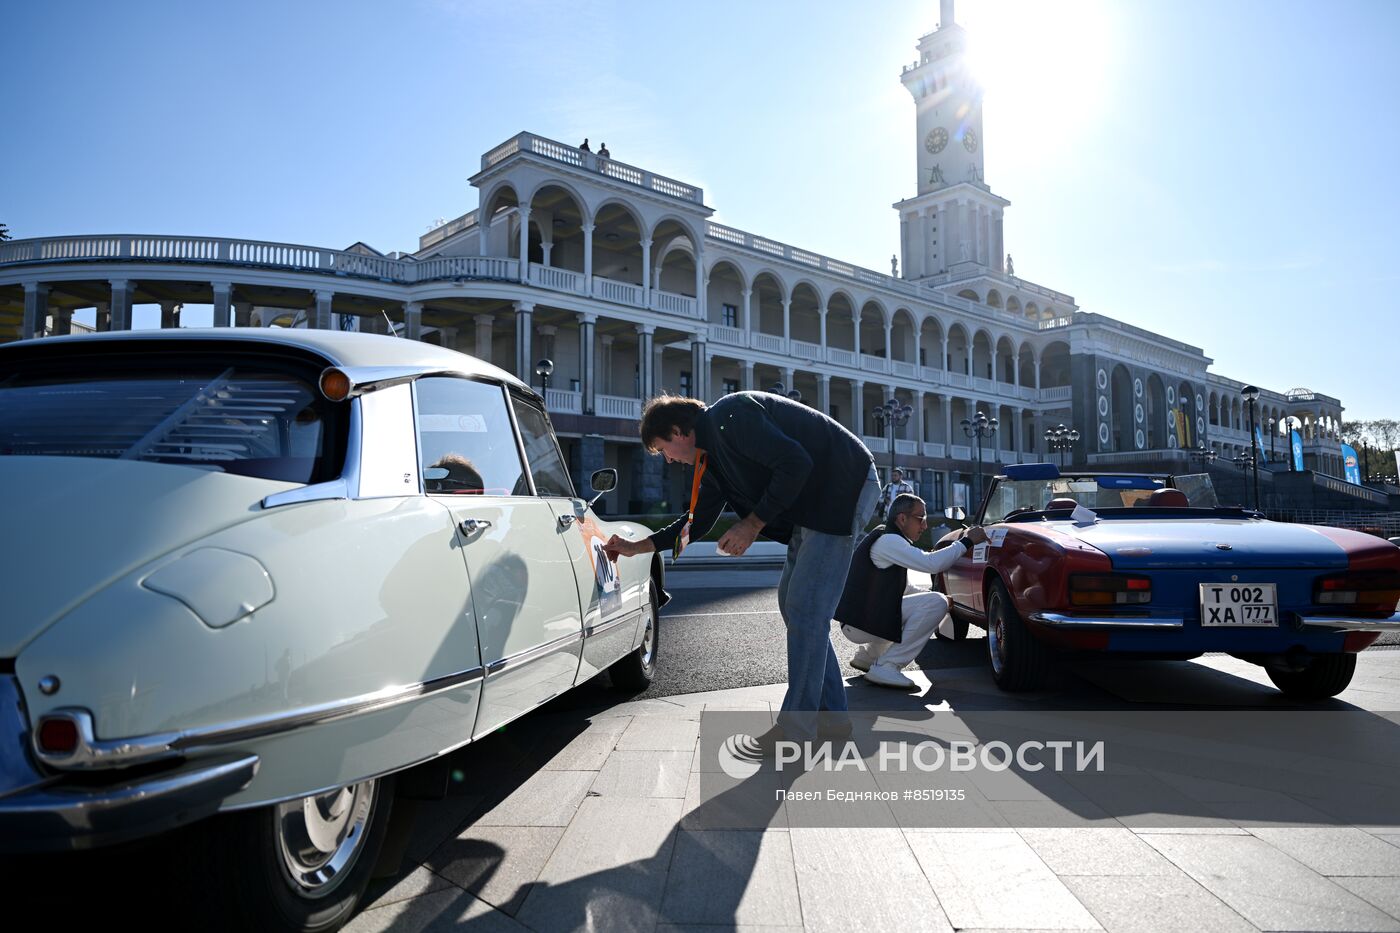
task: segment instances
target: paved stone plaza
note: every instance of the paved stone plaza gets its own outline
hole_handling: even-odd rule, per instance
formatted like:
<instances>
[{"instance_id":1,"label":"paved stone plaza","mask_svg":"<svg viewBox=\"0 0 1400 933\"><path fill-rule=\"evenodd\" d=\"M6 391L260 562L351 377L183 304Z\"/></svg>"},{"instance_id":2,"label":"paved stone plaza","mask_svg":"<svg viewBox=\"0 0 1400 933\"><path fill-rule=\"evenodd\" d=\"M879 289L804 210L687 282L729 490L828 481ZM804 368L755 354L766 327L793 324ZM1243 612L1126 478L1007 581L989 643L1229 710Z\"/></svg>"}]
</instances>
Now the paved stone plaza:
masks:
<instances>
[{"instance_id":1,"label":"paved stone plaza","mask_svg":"<svg viewBox=\"0 0 1400 933\"><path fill-rule=\"evenodd\" d=\"M611 706L602 687L528 717L457 755L461 793L419 806L401 875L377 883L349 929L357 931L467 928L493 930L971 930L1246 931L1253 930L1400 931L1400 827L1370 825L1280 825L1243 817L1249 810L1220 806L1224 816L1173 826L1129 818L1103 820L1088 828L901 829L788 827L780 804L767 830L724 829L702 815L698 737L703 710L776 709L785 688L780 684L641 700ZM1040 694L1011 697L996 690L983 666L912 673L922 690L904 695L850 680L852 710L1030 710L1054 708L1152 709L1189 700L1198 709L1287 707L1259 669L1224 656L1193 662L1104 666ZM1324 709L1400 710L1400 650L1366 651L1350 688ZM1197 806L1223 799L1202 790Z\"/></svg>"}]
</instances>

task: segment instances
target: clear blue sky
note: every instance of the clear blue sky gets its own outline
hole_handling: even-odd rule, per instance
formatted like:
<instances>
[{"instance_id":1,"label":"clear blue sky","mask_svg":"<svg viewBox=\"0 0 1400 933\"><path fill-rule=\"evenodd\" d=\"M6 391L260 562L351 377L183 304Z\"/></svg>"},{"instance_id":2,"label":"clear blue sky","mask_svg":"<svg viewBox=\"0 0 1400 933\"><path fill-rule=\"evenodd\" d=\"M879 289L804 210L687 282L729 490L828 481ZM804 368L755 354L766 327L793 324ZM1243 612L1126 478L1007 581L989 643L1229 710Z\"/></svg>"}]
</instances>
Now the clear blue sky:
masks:
<instances>
[{"instance_id":1,"label":"clear blue sky","mask_svg":"<svg viewBox=\"0 0 1400 933\"><path fill-rule=\"evenodd\" d=\"M897 76L938 18L938 2L743 2L671 3L430 0L215 4L128 2L5 3L0 28L8 40L1 113L8 130L0 182L0 217L17 237L101 232L227 235L342 248L361 239L382 250L411 250L430 222L476 206L467 182L484 151L522 129L570 142L607 142L616 158L703 186L721 222L883 271L899 242L893 202L915 193L913 107ZM1281 390L1300 385L1342 397L1349 418L1400 417L1393 390L1398 348L1392 293L1400 286L1400 103L1400 3L1389 0L1082 0L958 0L958 19L969 28L984 66L986 180L1008 199L1006 241L1021 276L1076 296L1080 305L1203 347L1221 374Z\"/></svg>"}]
</instances>

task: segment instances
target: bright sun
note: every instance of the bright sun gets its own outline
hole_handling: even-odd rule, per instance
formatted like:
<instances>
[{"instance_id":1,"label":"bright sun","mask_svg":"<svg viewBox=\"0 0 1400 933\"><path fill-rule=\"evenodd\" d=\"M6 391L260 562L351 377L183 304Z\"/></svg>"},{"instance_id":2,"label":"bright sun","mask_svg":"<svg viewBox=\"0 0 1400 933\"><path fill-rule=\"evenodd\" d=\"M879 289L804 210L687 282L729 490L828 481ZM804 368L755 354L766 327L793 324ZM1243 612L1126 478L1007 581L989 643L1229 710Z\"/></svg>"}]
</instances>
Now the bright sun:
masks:
<instances>
[{"instance_id":1,"label":"bright sun","mask_svg":"<svg viewBox=\"0 0 1400 933\"><path fill-rule=\"evenodd\" d=\"M956 19L968 32L970 68L985 89L987 114L1002 126L1014 126L1017 138L1060 140L1068 129L1079 127L1098 116L1106 100L1116 34L1112 8L1103 0L1075 0L1069 3L1046 0L965 0L957 4Z\"/></svg>"}]
</instances>

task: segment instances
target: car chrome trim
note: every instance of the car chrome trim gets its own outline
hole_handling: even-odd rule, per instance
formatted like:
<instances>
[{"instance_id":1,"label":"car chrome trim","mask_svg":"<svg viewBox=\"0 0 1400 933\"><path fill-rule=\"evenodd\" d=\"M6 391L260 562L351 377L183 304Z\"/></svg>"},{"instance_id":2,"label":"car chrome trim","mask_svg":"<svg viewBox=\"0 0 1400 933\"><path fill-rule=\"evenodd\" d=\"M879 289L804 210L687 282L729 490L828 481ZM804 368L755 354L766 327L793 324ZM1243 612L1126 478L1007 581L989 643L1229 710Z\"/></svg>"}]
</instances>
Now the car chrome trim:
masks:
<instances>
[{"instance_id":1,"label":"car chrome trim","mask_svg":"<svg viewBox=\"0 0 1400 933\"><path fill-rule=\"evenodd\" d=\"M1029 618L1034 621L1060 629L1077 628L1103 628L1110 627L1134 630L1141 629L1180 629L1184 627L1184 618L1134 617L1107 617L1103 618L1081 617L1049 612L1032 613Z\"/></svg>"},{"instance_id":2,"label":"car chrome trim","mask_svg":"<svg viewBox=\"0 0 1400 933\"><path fill-rule=\"evenodd\" d=\"M107 787L66 786L55 783L0 798L0 851L23 852L77 849L150 835L215 813L224 799L247 787L257 773L260 761L257 755L233 755L192 761L171 769Z\"/></svg>"},{"instance_id":3,"label":"car chrome trim","mask_svg":"<svg viewBox=\"0 0 1400 933\"><path fill-rule=\"evenodd\" d=\"M537 646L497 660L487 665L486 674L490 676L504 670L517 667L534 661L569 647L583 639L584 635L582 631L570 633Z\"/></svg>"},{"instance_id":4,"label":"car chrome trim","mask_svg":"<svg viewBox=\"0 0 1400 933\"><path fill-rule=\"evenodd\" d=\"M584 634L585 638L597 636L627 623L634 623L643 612L640 608L624 615L605 622L601 622L585 629Z\"/></svg>"},{"instance_id":5,"label":"car chrome trim","mask_svg":"<svg viewBox=\"0 0 1400 933\"><path fill-rule=\"evenodd\" d=\"M284 505L304 502L354 498L358 496L360 452L362 445L362 418L361 407L358 401L352 401L346 449L346 460L340 477L323 483L306 486L267 496L261 502L262 508L269 509Z\"/></svg>"},{"instance_id":6,"label":"car chrome trim","mask_svg":"<svg viewBox=\"0 0 1400 933\"><path fill-rule=\"evenodd\" d=\"M1400 631L1400 611L1387 618L1379 619L1365 619L1341 617L1317 616L1300 616L1299 621L1304 625L1313 625L1336 629L1342 629L1352 631L1368 631L1381 632Z\"/></svg>"},{"instance_id":7,"label":"car chrome trim","mask_svg":"<svg viewBox=\"0 0 1400 933\"><path fill-rule=\"evenodd\" d=\"M79 709L58 709L45 716L64 716L76 724L79 735L79 747L70 755L55 755L39 749L36 736L31 743L38 760L51 767L63 770L85 770L128 767L136 764L179 756L193 749L265 738L302 728L312 727L346 718L380 711L475 683L484 677L483 667L479 667L409 686L393 687L351 699L309 707L289 713L247 719L217 726L114 740L100 740L95 737L91 712Z\"/></svg>"}]
</instances>

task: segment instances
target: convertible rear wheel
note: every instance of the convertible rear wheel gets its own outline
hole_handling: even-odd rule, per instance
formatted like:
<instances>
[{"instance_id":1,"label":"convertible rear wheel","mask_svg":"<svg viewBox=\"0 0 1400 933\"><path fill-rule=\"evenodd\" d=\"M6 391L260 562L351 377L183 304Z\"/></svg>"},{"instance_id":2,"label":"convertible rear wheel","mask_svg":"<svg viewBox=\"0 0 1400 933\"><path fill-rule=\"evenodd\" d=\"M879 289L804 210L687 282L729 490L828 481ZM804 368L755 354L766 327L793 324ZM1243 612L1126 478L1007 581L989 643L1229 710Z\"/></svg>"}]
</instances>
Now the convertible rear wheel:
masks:
<instances>
[{"instance_id":1,"label":"convertible rear wheel","mask_svg":"<svg viewBox=\"0 0 1400 933\"><path fill-rule=\"evenodd\" d=\"M655 675L658 644L658 601L654 584L648 584L648 599L643 608L644 631L641 644L633 651L610 666L608 670L613 685L623 690L635 692L647 689Z\"/></svg>"},{"instance_id":2,"label":"convertible rear wheel","mask_svg":"<svg viewBox=\"0 0 1400 933\"><path fill-rule=\"evenodd\" d=\"M329 931L343 925L355 909L371 878L388 829L393 793L393 777L365 781L327 792L229 816L217 826L210 853L220 862L219 877L229 877L227 915L239 928L287 931Z\"/></svg>"},{"instance_id":3,"label":"convertible rear wheel","mask_svg":"<svg viewBox=\"0 0 1400 933\"><path fill-rule=\"evenodd\" d=\"M1323 699L1335 696L1345 690L1352 679L1356 668L1357 656L1354 652L1316 655L1302 671L1293 671L1278 669L1266 669L1269 677L1278 689L1287 696L1298 699Z\"/></svg>"},{"instance_id":4,"label":"convertible rear wheel","mask_svg":"<svg viewBox=\"0 0 1400 933\"><path fill-rule=\"evenodd\" d=\"M1035 689L1043 681L1049 661L1047 648L1029 632L1000 580L992 582L987 605L987 642L994 681L1001 689L1011 692Z\"/></svg>"}]
</instances>

